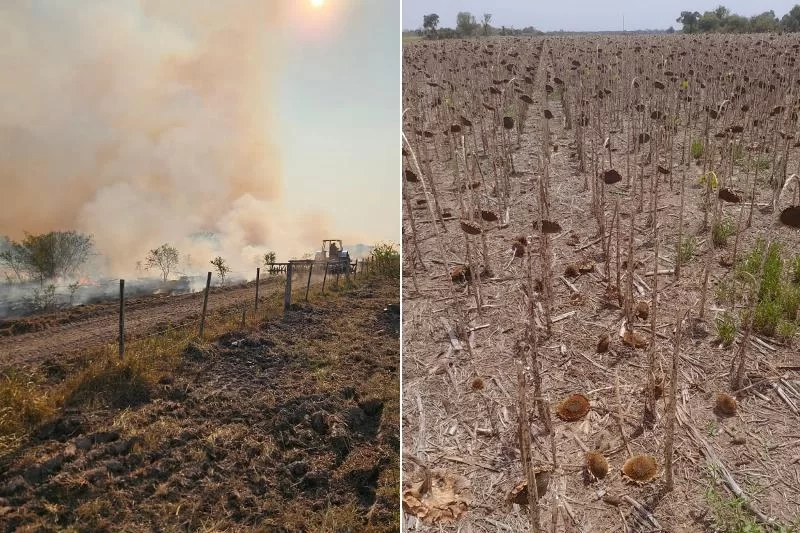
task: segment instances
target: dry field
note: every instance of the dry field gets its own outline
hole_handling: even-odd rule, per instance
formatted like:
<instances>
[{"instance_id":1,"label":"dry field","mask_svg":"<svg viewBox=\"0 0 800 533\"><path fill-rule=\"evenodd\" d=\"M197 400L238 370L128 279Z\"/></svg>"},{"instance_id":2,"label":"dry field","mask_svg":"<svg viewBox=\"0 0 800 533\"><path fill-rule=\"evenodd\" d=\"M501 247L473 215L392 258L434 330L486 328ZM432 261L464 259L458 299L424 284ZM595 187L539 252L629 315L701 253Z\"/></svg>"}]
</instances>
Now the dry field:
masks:
<instances>
[{"instance_id":1,"label":"dry field","mask_svg":"<svg viewBox=\"0 0 800 533\"><path fill-rule=\"evenodd\" d=\"M491 39L413 43L404 48L403 81L404 115L403 470L404 528L417 531L515 531L539 529L551 531L791 531L800 527L800 335L800 219L800 185L790 177L800 171L800 73L795 60L800 44L799 35L682 36L677 35Z\"/></svg>"},{"instance_id":2,"label":"dry field","mask_svg":"<svg viewBox=\"0 0 800 533\"><path fill-rule=\"evenodd\" d=\"M258 319L240 328L241 310L212 312L204 344L192 339L197 331L170 330L159 336L132 341L122 362L112 349L88 348L72 354L29 362L24 369L0 368L0 531L276 531L283 532L396 531L399 526L399 315L386 307L399 302L399 283L379 276L359 276L353 287L312 291L307 304L298 289L290 310L282 316L282 291L266 291ZM173 311L184 309L183 297L174 298ZM157 315L165 311L149 302Z\"/></svg>"}]
</instances>

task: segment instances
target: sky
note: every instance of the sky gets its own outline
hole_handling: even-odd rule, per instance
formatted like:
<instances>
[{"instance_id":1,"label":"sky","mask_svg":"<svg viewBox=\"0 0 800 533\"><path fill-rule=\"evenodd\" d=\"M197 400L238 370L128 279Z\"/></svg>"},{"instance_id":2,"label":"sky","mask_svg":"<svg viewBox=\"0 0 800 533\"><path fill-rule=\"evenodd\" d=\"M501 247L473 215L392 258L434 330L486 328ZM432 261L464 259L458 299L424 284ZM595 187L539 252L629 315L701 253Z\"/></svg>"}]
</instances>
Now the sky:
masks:
<instances>
[{"instance_id":1,"label":"sky","mask_svg":"<svg viewBox=\"0 0 800 533\"><path fill-rule=\"evenodd\" d=\"M19 240L27 233L76 230L93 235L107 275L124 276L151 250L167 242L201 266L220 254L236 269L253 269L265 251L275 251L280 261L317 250L324 238L338 238L350 244L400 241L400 69L399 2L390 0L83 0L79 9L61 0L3 0L0 4L0 69L4 80L0 88L0 234Z\"/></svg>"},{"instance_id":2,"label":"sky","mask_svg":"<svg viewBox=\"0 0 800 533\"><path fill-rule=\"evenodd\" d=\"M279 113L282 133L278 140L283 159L283 171L287 204L297 210L312 208L326 211L331 221L329 237L372 244L378 240L400 242L400 151L399 147L400 115L400 71L401 43L398 35L400 8L398 0L326 0L327 5L319 10L328 9L334 13L320 14L326 19L315 32L313 22L303 31L294 31L284 55Z\"/></svg>"},{"instance_id":3,"label":"sky","mask_svg":"<svg viewBox=\"0 0 800 533\"><path fill-rule=\"evenodd\" d=\"M665 1L609 0L599 2L584 0L563 0L556 2L534 2L522 0L404 0L402 23L404 29L416 29L421 26L424 14L435 13L440 16L440 27L455 27L456 16L459 11L469 11L479 20L485 12L493 15L491 25L498 27L504 25L519 28L531 26L543 31L621 31L624 15L625 29L666 29L671 26L680 29L681 25L675 21L682 11L709 11L722 4L735 13L749 17L772 9L781 18L799 1L795 0L776 0L769 2L762 2L742 0L716 1L701 0L669 2Z\"/></svg>"}]
</instances>

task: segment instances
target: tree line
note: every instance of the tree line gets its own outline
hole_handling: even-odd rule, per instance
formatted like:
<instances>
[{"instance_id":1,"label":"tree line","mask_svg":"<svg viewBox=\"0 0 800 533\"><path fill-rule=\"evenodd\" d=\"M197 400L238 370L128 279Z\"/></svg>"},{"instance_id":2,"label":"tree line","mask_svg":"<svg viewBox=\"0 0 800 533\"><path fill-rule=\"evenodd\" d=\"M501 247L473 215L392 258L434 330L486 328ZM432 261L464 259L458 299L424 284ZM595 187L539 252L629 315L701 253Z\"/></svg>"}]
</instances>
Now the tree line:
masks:
<instances>
[{"instance_id":1,"label":"tree line","mask_svg":"<svg viewBox=\"0 0 800 533\"><path fill-rule=\"evenodd\" d=\"M495 27L491 25L492 13L484 13L479 21L471 12L459 12L456 17L455 28L439 27L441 17L435 13L424 15L422 27L416 33L421 36L433 39L464 38L481 35L485 36L494 35L535 35L543 33L531 26L520 29L505 26Z\"/></svg>"},{"instance_id":2,"label":"tree line","mask_svg":"<svg viewBox=\"0 0 800 533\"><path fill-rule=\"evenodd\" d=\"M683 32L691 34L698 33L747 33L796 32L800 31L800 5L796 4L788 13L779 18L772 9L754 16L747 17L732 13L727 7L720 5L716 9L702 13L695 11L682 11L676 22L683 24Z\"/></svg>"}]
</instances>

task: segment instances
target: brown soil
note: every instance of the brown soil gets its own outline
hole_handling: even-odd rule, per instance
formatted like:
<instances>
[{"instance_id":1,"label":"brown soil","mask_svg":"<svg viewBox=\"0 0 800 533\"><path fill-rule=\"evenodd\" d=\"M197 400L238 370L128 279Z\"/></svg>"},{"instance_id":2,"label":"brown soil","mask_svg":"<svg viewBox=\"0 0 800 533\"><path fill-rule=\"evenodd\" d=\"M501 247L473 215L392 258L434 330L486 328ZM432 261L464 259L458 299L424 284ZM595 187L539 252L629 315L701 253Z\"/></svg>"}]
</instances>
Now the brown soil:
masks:
<instances>
[{"instance_id":1,"label":"brown soil","mask_svg":"<svg viewBox=\"0 0 800 533\"><path fill-rule=\"evenodd\" d=\"M664 175L660 186L661 270L674 268L680 179L686 179L686 231L700 242L695 257L683 267L682 277L659 275L660 298L657 313L657 359L668 376L677 315L688 309L697 317L703 267L710 253L712 269L703 327L689 332L682 341L678 394L680 420L675 439L675 490L664 490L665 405L669 387L659 402L655 428L641 429L648 351L623 346L618 335L623 316L618 306L608 305L596 219L591 212L591 191L582 188L587 175L578 170L574 132L565 130L562 104L554 98L546 101L555 118L549 121L552 142L560 148L551 153L551 213L563 230L552 235L553 317L560 317L548 338L541 323L539 357L543 394L554 429L548 436L534 403L532 377L528 375L533 466L551 469L551 437L555 444L557 463L540 506L542 528L557 531L712 531L722 506L706 494L707 490L732 503L732 494L713 472L699 439L706 441L759 511L785 525L800 521L800 462L797 455L800 419L772 385L782 378L800 392L798 349L765 338L767 346L750 344L747 382L754 385L741 396L736 416L725 418L714 414L717 392L731 392L728 367L741 339L726 349L714 343L714 317L721 313L713 288L733 275L718 262L733 249L733 236L725 249L714 249L703 242L701 190L696 186L700 167L680 164L679 153L672 169L673 190ZM405 514L409 526L419 531L524 531L530 528L527 509L503 503L523 479L517 427L517 376L514 362L516 342L524 339L529 316L525 258L514 257L517 236L531 236L535 278L540 278L539 232L532 229L537 209L545 77L550 50L570 49L579 40L548 40L535 82L520 87L536 99L529 109L519 148L516 131L511 132L515 173L510 175L510 220L507 227L484 223L489 258L484 257L480 236L466 235L459 226L460 209L457 195L464 171L454 172L449 143L441 133L448 124L429 121L447 114L444 104L432 111L431 100L453 96L442 79L463 76L491 87L492 78L512 78L502 64L536 65L535 50L542 39L495 40L494 54L483 41L446 41L407 46L405 63L407 119L425 112L425 123L403 124L422 167L428 153L432 174L423 177L437 188L442 209L453 214L438 224L441 241L436 238L427 200L420 183L403 183L410 198L404 208L403 369L403 484L423 480L424 466L468 477L471 484L470 510L452 525L428 526ZM752 227L742 231L738 254L750 249L756 237L771 232L789 254L800 252L800 233L776 224L776 215L754 210ZM652 229L646 226L647 200L644 214L637 215L635 256L645 264L637 273L652 288L654 259ZM641 486L625 482L620 471L630 455L651 455L658 460L659 478ZM467 264L465 242L470 244L475 267L491 266L492 276L480 276L483 311L477 312L475 290L461 278L451 280L450 267ZM555 417L557 403L576 392L588 396L592 408L586 417L572 423ZM607 477L598 481L586 476L586 451L601 451L611 465ZM488 187L476 187L484 202L495 202L493 161L477 151ZM577 296L561 278L567 265L595 261L595 271L565 279L578 290ZM423 267L418 263L407 206L412 206ZM756 203L769 204L772 194L766 183L756 191ZM656 518L661 528L649 525L631 501L637 502ZM588 48L616 49L610 38L595 38ZM455 121L469 97L457 86ZM649 321L637 320L638 331L650 342ZM725 218L736 220L738 205L724 205ZM598 350L598 337L610 334L610 350ZM614 159L624 158L624 134L612 139L620 147ZM620 415L631 453L621 439L615 415ZM624 260L630 217L622 217ZM614 197L606 193L606 220L611 221ZM480 145L479 112L469 113ZM486 136L494 143L489 124L492 112L484 112ZM645 170L644 194L649 196L651 166ZM739 506L738 515L754 523L753 514ZM468 153L474 149L471 130L465 130ZM435 133L432 140L414 134L420 129ZM732 183L743 184L743 175L736 168ZM636 191L621 187L623 200L639 189L635 178ZM788 168L797 168L798 154L794 150ZM495 69L474 68L484 59ZM650 289L636 296L650 303ZM410 153L404 163L417 173ZM613 242L611 276L615 275Z\"/></svg>"},{"instance_id":2,"label":"brown soil","mask_svg":"<svg viewBox=\"0 0 800 533\"><path fill-rule=\"evenodd\" d=\"M257 330L230 332L211 344L188 346L176 370L162 377L146 402L120 409L82 406L69 409L44 425L11 459L0 464L0 523L3 531L111 531L394 531L398 530L399 438L399 317L383 309L400 298L396 282L363 280L358 287L313 304L298 304L286 317L261 324Z\"/></svg>"},{"instance_id":3,"label":"brown soil","mask_svg":"<svg viewBox=\"0 0 800 533\"><path fill-rule=\"evenodd\" d=\"M0 329L0 368L33 366L48 358L81 352L117 341L119 324L119 302L109 302L83 306L48 314L4 321ZM136 298L126 302L125 315L126 341L146 336L166 327L178 326L199 319L202 310L203 292L176 296L160 295ZM211 313L228 309L254 300L255 282L246 285L210 289L207 313ZM283 288L283 279L261 281L258 298L267 297Z\"/></svg>"}]
</instances>

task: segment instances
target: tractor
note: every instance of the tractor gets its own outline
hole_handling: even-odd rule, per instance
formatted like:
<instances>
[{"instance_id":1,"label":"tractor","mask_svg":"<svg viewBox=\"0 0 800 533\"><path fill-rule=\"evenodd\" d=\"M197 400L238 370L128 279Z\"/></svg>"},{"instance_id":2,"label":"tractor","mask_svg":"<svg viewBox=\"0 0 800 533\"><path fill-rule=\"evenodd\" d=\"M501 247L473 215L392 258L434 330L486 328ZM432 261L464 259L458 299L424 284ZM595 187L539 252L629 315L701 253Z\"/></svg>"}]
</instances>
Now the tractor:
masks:
<instances>
[{"instance_id":1,"label":"tractor","mask_svg":"<svg viewBox=\"0 0 800 533\"><path fill-rule=\"evenodd\" d=\"M322 249L315 254L314 263L329 263L329 268L331 273L346 273L350 267L350 259L349 252L343 249L342 241L337 239L327 239L322 241Z\"/></svg>"}]
</instances>

